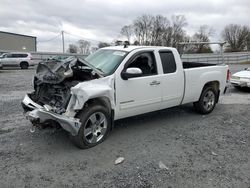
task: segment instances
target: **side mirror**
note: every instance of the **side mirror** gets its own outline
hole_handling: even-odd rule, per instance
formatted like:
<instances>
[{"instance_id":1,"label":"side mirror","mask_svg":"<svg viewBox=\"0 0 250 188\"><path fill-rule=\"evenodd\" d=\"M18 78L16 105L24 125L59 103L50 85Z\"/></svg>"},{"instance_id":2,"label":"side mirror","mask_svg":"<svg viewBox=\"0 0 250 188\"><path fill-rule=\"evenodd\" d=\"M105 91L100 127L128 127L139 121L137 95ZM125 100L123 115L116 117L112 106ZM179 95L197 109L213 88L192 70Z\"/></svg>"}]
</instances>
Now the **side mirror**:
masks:
<instances>
[{"instance_id":1,"label":"side mirror","mask_svg":"<svg viewBox=\"0 0 250 188\"><path fill-rule=\"evenodd\" d=\"M122 71L121 75L122 79L127 80L130 78L139 77L142 75L142 70L140 68L132 67L131 68L127 68L127 69Z\"/></svg>"}]
</instances>

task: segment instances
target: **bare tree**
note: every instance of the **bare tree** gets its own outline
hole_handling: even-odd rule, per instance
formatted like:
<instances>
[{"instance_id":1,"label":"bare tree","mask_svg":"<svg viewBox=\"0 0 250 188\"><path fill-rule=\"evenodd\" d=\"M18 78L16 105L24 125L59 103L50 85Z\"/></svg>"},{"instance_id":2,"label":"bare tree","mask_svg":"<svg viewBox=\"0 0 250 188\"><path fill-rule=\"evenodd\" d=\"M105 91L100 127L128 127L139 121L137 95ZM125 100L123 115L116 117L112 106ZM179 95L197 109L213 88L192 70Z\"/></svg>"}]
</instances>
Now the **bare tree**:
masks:
<instances>
[{"instance_id":1,"label":"bare tree","mask_svg":"<svg viewBox=\"0 0 250 188\"><path fill-rule=\"evenodd\" d=\"M133 24L135 35L137 39L137 40L141 45L145 45L149 43L150 43L151 40L152 26L154 19L152 15L143 15L139 17L138 17L134 20L134 24Z\"/></svg>"},{"instance_id":2,"label":"bare tree","mask_svg":"<svg viewBox=\"0 0 250 188\"><path fill-rule=\"evenodd\" d=\"M210 42L210 41L209 37L213 35L214 31L214 29L206 25L201 25L198 30L191 38L192 41L199 42ZM202 44L195 44L188 47L189 48L188 50L189 52L198 53L212 53L212 50L209 44L204 44L200 43Z\"/></svg>"},{"instance_id":3,"label":"bare tree","mask_svg":"<svg viewBox=\"0 0 250 188\"><path fill-rule=\"evenodd\" d=\"M91 43L88 41L84 40L80 40L77 42L80 50L81 55L82 54L89 54L90 53L90 49Z\"/></svg>"},{"instance_id":4,"label":"bare tree","mask_svg":"<svg viewBox=\"0 0 250 188\"><path fill-rule=\"evenodd\" d=\"M184 28L187 24L187 23L186 19L184 15L175 15L173 16L172 17L172 27L171 31L172 35L172 39L171 46L178 48L180 41L181 43L184 39L186 34Z\"/></svg>"},{"instance_id":5,"label":"bare tree","mask_svg":"<svg viewBox=\"0 0 250 188\"><path fill-rule=\"evenodd\" d=\"M135 41L134 41L133 45L140 45L140 44L137 40Z\"/></svg>"},{"instance_id":6,"label":"bare tree","mask_svg":"<svg viewBox=\"0 0 250 188\"><path fill-rule=\"evenodd\" d=\"M126 40L130 42L130 41L133 34L133 29L132 25L126 25L124 26L123 26L120 32L120 33L128 39Z\"/></svg>"},{"instance_id":7,"label":"bare tree","mask_svg":"<svg viewBox=\"0 0 250 188\"><path fill-rule=\"evenodd\" d=\"M77 53L78 51L78 47L74 44L69 44L69 46L67 50L68 53Z\"/></svg>"},{"instance_id":8,"label":"bare tree","mask_svg":"<svg viewBox=\"0 0 250 188\"><path fill-rule=\"evenodd\" d=\"M246 41L246 47L247 51L250 51L250 29L248 29L248 35Z\"/></svg>"},{"instance_id":9,"label":"bare tree","mask_svg":"<svg viewBox=\"0 0 250 188\"><path fill-rule=\"evenodd\" d=\"M99 42L98 47L99 48L107 47L111 45L110 44L105 42Z\"/></svg>"},{"instance_id":10,"label":"bare tree","mask_svg":"<svg viewBox=\"0 0 250 188\"><path fill-rule=\"evenodd\" d=\"M249 29L247 26L243 26L235 24L230 24L225 27L222 33L222 36L225 41L229 44L228 48L225 50L234 52L238 51L242 51L247 48L247 43L249 35Z\"/></svg>"},{"instance_id":11,"label":"bare tree","mask_svg":"<svg viewBox=\"0 0 250 188\"><path fill-rule=\"evenodd\" d=\"M173 29L170 25L168 28L166 28L164 32L162 37L163 45L166 46L172 46L172 41Z\"/></svg>"},{"instance_id":12,"label":"bare tree","mask_svg":"<svg viewBox=\"0 0 250 188\"><path fill-rule=\"evenodd\" d=\"M165 32L167 32L167 30L170 26L170 24L169 20L165 17L161 15L158 15L153 18L152 28L151 39L151 45L163 45L163 37Z\"/></svg>"},{"instance_id":13,"label":"bare tree","mask_svg":"<svg viewBox=\"0 0 250 188\"><path fill-rule=\"evenodd\" d=\"M182 42L186 36L186 34L184 28L187 25L186 18L182 15L173 16L171 22L165 17L161 15L151 16L153 15L143 15L138 17L134 20L133 25L134 34L136 38L136 44L145 45L164 45L169 46L178 47L179 42ZM127 28L128 27L124 25L122 34L126 35Z\"/></svg>"}]
</instances>

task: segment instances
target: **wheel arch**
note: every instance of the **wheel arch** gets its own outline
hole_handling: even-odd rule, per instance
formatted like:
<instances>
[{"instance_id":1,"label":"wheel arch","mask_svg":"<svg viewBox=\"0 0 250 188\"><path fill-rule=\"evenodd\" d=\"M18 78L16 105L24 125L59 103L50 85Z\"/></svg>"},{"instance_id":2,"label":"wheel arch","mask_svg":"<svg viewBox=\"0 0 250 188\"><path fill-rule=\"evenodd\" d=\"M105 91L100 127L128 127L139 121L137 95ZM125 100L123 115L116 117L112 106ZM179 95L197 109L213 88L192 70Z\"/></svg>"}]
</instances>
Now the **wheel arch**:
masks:
<instances>
[{"instance_id":1,"label":"wheel arch","mask_svg":"<svg viewBox=\"0 0 250 188\"><path fill-rule=\"evenodd\" d=\"M29 66L29 65L28 61L21 61L19 64L21 68L21 64L25 64L23 63L27 64L28 68Z\"/></svg>"},{"instance_id":2,"label":"wheel arch","mask_svg":"<svg viewBox=\"0 0 250 188\"><path fill-rule=\"evenodd\" d=\"M92 98L85 102L85 104L83 108L88 107L90 105L95 103L105 107L106 108L107 108L111 118L111 124L112 122L111 129L113 129L114 125L114 113L115 113L113 108L112 107L110 100L108 97L102 96L104 97L100 97Z\"/></svg>"},{"instance_id":3,"label":"wheel arch","mask_svg":"<svg viewBox=\"0 0 250 188\"><path fill-rule=\"evenodd\" d=\"M202 89L200 96L201 96L202 93L204 89L208 87L212 87L216 92L217 96L216 97L216 104L218 102L220 94L220 82L217 80L213 80L215 81L210 81L205 84Z\"/></svg>"}]
</instances>

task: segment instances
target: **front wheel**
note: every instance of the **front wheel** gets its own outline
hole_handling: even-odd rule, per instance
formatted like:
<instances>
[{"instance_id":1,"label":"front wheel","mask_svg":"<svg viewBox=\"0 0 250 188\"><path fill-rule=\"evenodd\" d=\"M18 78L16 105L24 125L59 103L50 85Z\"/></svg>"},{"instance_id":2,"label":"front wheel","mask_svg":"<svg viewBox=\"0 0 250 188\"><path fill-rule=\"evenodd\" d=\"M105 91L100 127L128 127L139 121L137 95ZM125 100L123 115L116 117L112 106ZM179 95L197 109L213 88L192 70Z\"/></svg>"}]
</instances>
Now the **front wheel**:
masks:
<instances>
[{"instance_id":1,"label":"front wheel","mask_svg":"<svg viewBox=\"0 0 250 188\"><path fill-rule=\"evenodd\" d=\"M93 147L105 140L109 133L111 129L111 118L109 113L107 109L104 107L100 105L96 104L92 104L85 109L80 112L77 116L82 124L77 135L76 136L72 136L73 141L78 148L84 149L88 148Z\"/></svg>"},{"instance_id":2,"label":"front wheel","mask_svg":"<svg viewBox=\"0 0 250 188\"><path fill-rule=\"evenodd\" d=\"M28 69L29 65L27 62L21 62L20 65L21 69Z\"/></svg>"},{"instance_id":3,"label":"front wheel","mask_svg":"<svg viewBox=\"0 0 250 188\"><path fill-rule=\"evenodd\" d=\"M216 104L216 101L218 93L213 87L207 87L205 88L204 88L198 101L194 103L194 106L197 111L202 114L208 114L212 112Z\"/></svg>"}]
</instances>

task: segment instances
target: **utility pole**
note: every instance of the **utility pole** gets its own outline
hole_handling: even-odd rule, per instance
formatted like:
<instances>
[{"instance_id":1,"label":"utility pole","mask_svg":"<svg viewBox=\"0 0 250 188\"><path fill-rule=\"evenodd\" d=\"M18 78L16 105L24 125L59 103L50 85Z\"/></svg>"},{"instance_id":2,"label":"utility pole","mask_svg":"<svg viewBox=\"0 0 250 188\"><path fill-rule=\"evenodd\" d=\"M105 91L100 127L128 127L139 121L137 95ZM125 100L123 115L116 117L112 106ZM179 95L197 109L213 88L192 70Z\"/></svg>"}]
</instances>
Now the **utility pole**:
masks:
<instances>
[{"instance_id":1,"label":"utility pole","mask_svg":"<svg viewBox=\"0 0 250 188\"><path fill-rule=\"evenodd\" d=\"M64 40L64 31L63 30L61 31L62 35L62 41L63 49L63 53L65 53L65 49Z\"/></svg>"}]
</instances>

